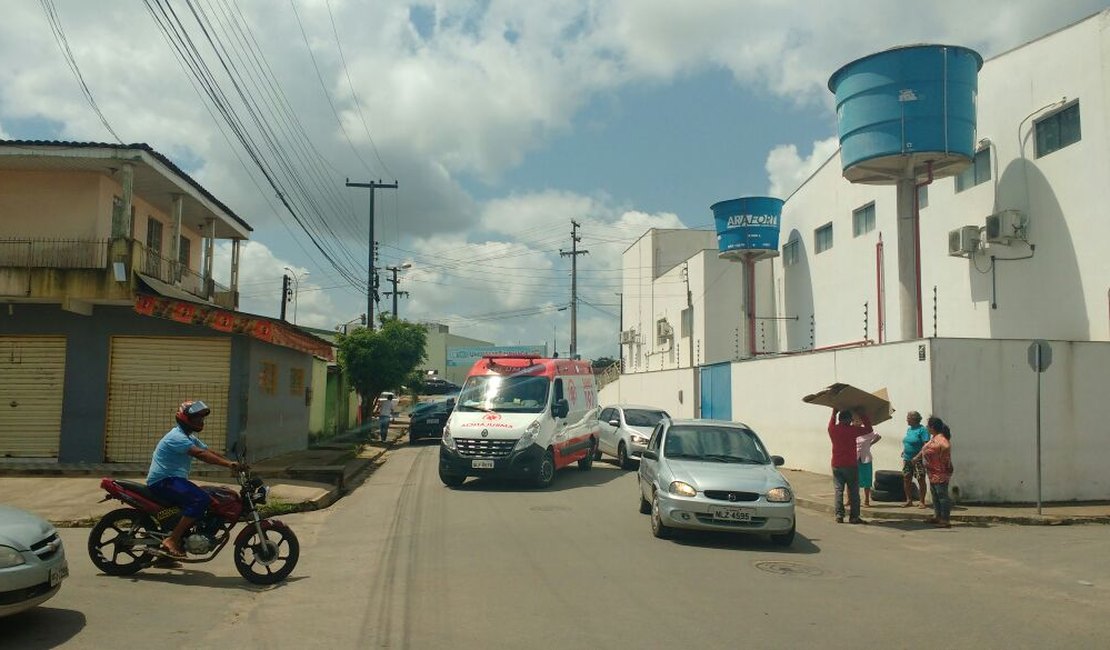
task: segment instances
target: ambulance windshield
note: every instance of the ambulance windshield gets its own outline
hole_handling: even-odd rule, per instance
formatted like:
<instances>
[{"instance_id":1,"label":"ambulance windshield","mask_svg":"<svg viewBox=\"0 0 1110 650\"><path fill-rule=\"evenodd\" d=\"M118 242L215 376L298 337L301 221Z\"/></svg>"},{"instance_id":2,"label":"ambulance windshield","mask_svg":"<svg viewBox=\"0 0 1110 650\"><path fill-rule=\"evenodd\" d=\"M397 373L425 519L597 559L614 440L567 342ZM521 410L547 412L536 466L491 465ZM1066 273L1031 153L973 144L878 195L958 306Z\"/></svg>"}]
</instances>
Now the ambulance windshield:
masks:
<instances>
[{"instance_id":1,"label":"ambulance windshield","mask_svg":"<svg viewBox=\"0 0 1110 650\"><path fill-rule=\"evenodd\" d=\"M547 405L550 381L547 377L531 375L503 376L498 375L470 376L466 381L460 393L456 408L461 411L486 411L536 413L542 412Z\"/></svg>"}]
</instances>

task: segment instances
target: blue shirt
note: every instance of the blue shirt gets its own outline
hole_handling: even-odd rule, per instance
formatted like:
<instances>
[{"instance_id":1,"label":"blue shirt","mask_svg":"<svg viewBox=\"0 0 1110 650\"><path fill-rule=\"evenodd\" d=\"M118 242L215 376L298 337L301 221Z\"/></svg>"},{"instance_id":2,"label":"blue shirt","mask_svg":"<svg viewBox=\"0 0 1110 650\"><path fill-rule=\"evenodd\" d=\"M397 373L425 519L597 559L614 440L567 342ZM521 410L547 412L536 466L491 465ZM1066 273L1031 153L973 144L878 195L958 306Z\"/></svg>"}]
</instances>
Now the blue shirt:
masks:
<instances>
[{"instance_id":1,"label":"blue shirt","mask_svg":"<svg viewBox=\"0 0 1110 650\"><path fill-rule=\"evenodd\" d=\"M202 450L207 449L207 445L198 439L195 434L187 433L179 426L166 433L158 443L154 451L146 482L148 486L168 477L175 477L188 478L191 469L192 459L188 452L191 448L196 447Z\"/></svg>"},{"instance_id":2,"label":"blue shirt","mask_svg":"<svg viewBox=\"0 0 1110 650\"><path fill-rule=\"evenodd\" d=\"M903 460L910 460L920 452L924 444L928 441L930 437L927 430L924 426L919 424L908 428L903 441L903 452L902 456Z\"/></svg>"}]
</instances>

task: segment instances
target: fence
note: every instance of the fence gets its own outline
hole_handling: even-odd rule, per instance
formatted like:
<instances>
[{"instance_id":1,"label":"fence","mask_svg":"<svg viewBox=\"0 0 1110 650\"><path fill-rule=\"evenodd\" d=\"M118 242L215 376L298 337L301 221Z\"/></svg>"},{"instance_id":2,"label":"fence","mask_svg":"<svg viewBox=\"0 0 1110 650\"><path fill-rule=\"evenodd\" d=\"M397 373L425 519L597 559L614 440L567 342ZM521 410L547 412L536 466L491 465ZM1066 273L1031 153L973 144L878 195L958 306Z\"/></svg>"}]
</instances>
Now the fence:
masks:
<instances>
[{"instance_id":1,"label":"fence","mask_svg":"<svg viewBox=\"0 0 1110 650\"><path fill-rule=\"evenodd\" d=\"M107 267L109 240L51 239L0 239L0 267L17 268L103 269Z\"/></svg>"}]
</instances>

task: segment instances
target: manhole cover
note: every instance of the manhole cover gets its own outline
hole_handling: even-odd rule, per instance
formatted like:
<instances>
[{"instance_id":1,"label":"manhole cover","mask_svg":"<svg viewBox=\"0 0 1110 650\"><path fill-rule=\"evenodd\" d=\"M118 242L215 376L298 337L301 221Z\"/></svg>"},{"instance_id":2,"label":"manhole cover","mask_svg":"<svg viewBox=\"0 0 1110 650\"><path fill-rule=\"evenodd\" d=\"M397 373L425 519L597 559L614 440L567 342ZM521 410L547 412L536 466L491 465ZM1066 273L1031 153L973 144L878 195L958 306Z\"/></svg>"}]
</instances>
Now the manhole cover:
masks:
<instances>
[{"instance_id":1,"label":"manhole cover","mask_svg":"<svg viewBox=\"0 0 1110 650\"><path fill-rule=\"evenodd\" d=\"M824 575L823 571L816 567L795 562L785 561L761 561L754 564L756 568L773 574L782 575L808 577L818 577Z\"/></svg>"},{"instance_id":2,"label":"manhole cover","mask_svg":"<svg viewBox=\"0 0 1110 650\"><path fill-rule=\"evenodd\" d=\"M540 512L549 512L568 511L571 509L569 507L553 505L545 505L543 506L532 506L529 510Z\"/></svg>"}]
</instances>

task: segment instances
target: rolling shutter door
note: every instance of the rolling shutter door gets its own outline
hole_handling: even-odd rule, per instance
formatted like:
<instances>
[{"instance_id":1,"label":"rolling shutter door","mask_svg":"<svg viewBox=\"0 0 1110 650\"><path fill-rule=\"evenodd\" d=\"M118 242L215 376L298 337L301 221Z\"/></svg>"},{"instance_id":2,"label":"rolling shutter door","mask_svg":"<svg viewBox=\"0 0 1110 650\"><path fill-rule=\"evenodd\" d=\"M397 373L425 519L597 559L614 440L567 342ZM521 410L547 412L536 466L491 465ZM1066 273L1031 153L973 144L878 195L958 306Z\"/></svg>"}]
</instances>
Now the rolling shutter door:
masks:
<instances>
[{"instance_id":1,"label":"rolling shutter door","mask_svg":"<svg viewBox=\"0 0 1110 650\"><path fill-rule=\"evenodd\" d=\"M188 399L201 399L213 410L200 437L213 450L223 454L227 433L231 341L227 338L157 337L118 337L112 337L105 456L106 462L148 462L158 440L175 425L173 416L180 403Z\"/></svg>"},{"instance_id":2,"label":"rolling shutter door","mask_svg":"<svg viewBox=\"0 0 1110 650\"><path fill-rule=\"evenodd\" d=\"M54 336L0 336L0 456L57 458L60 438L66 351L66 338Z\"/></svg>"}]
</instances>

